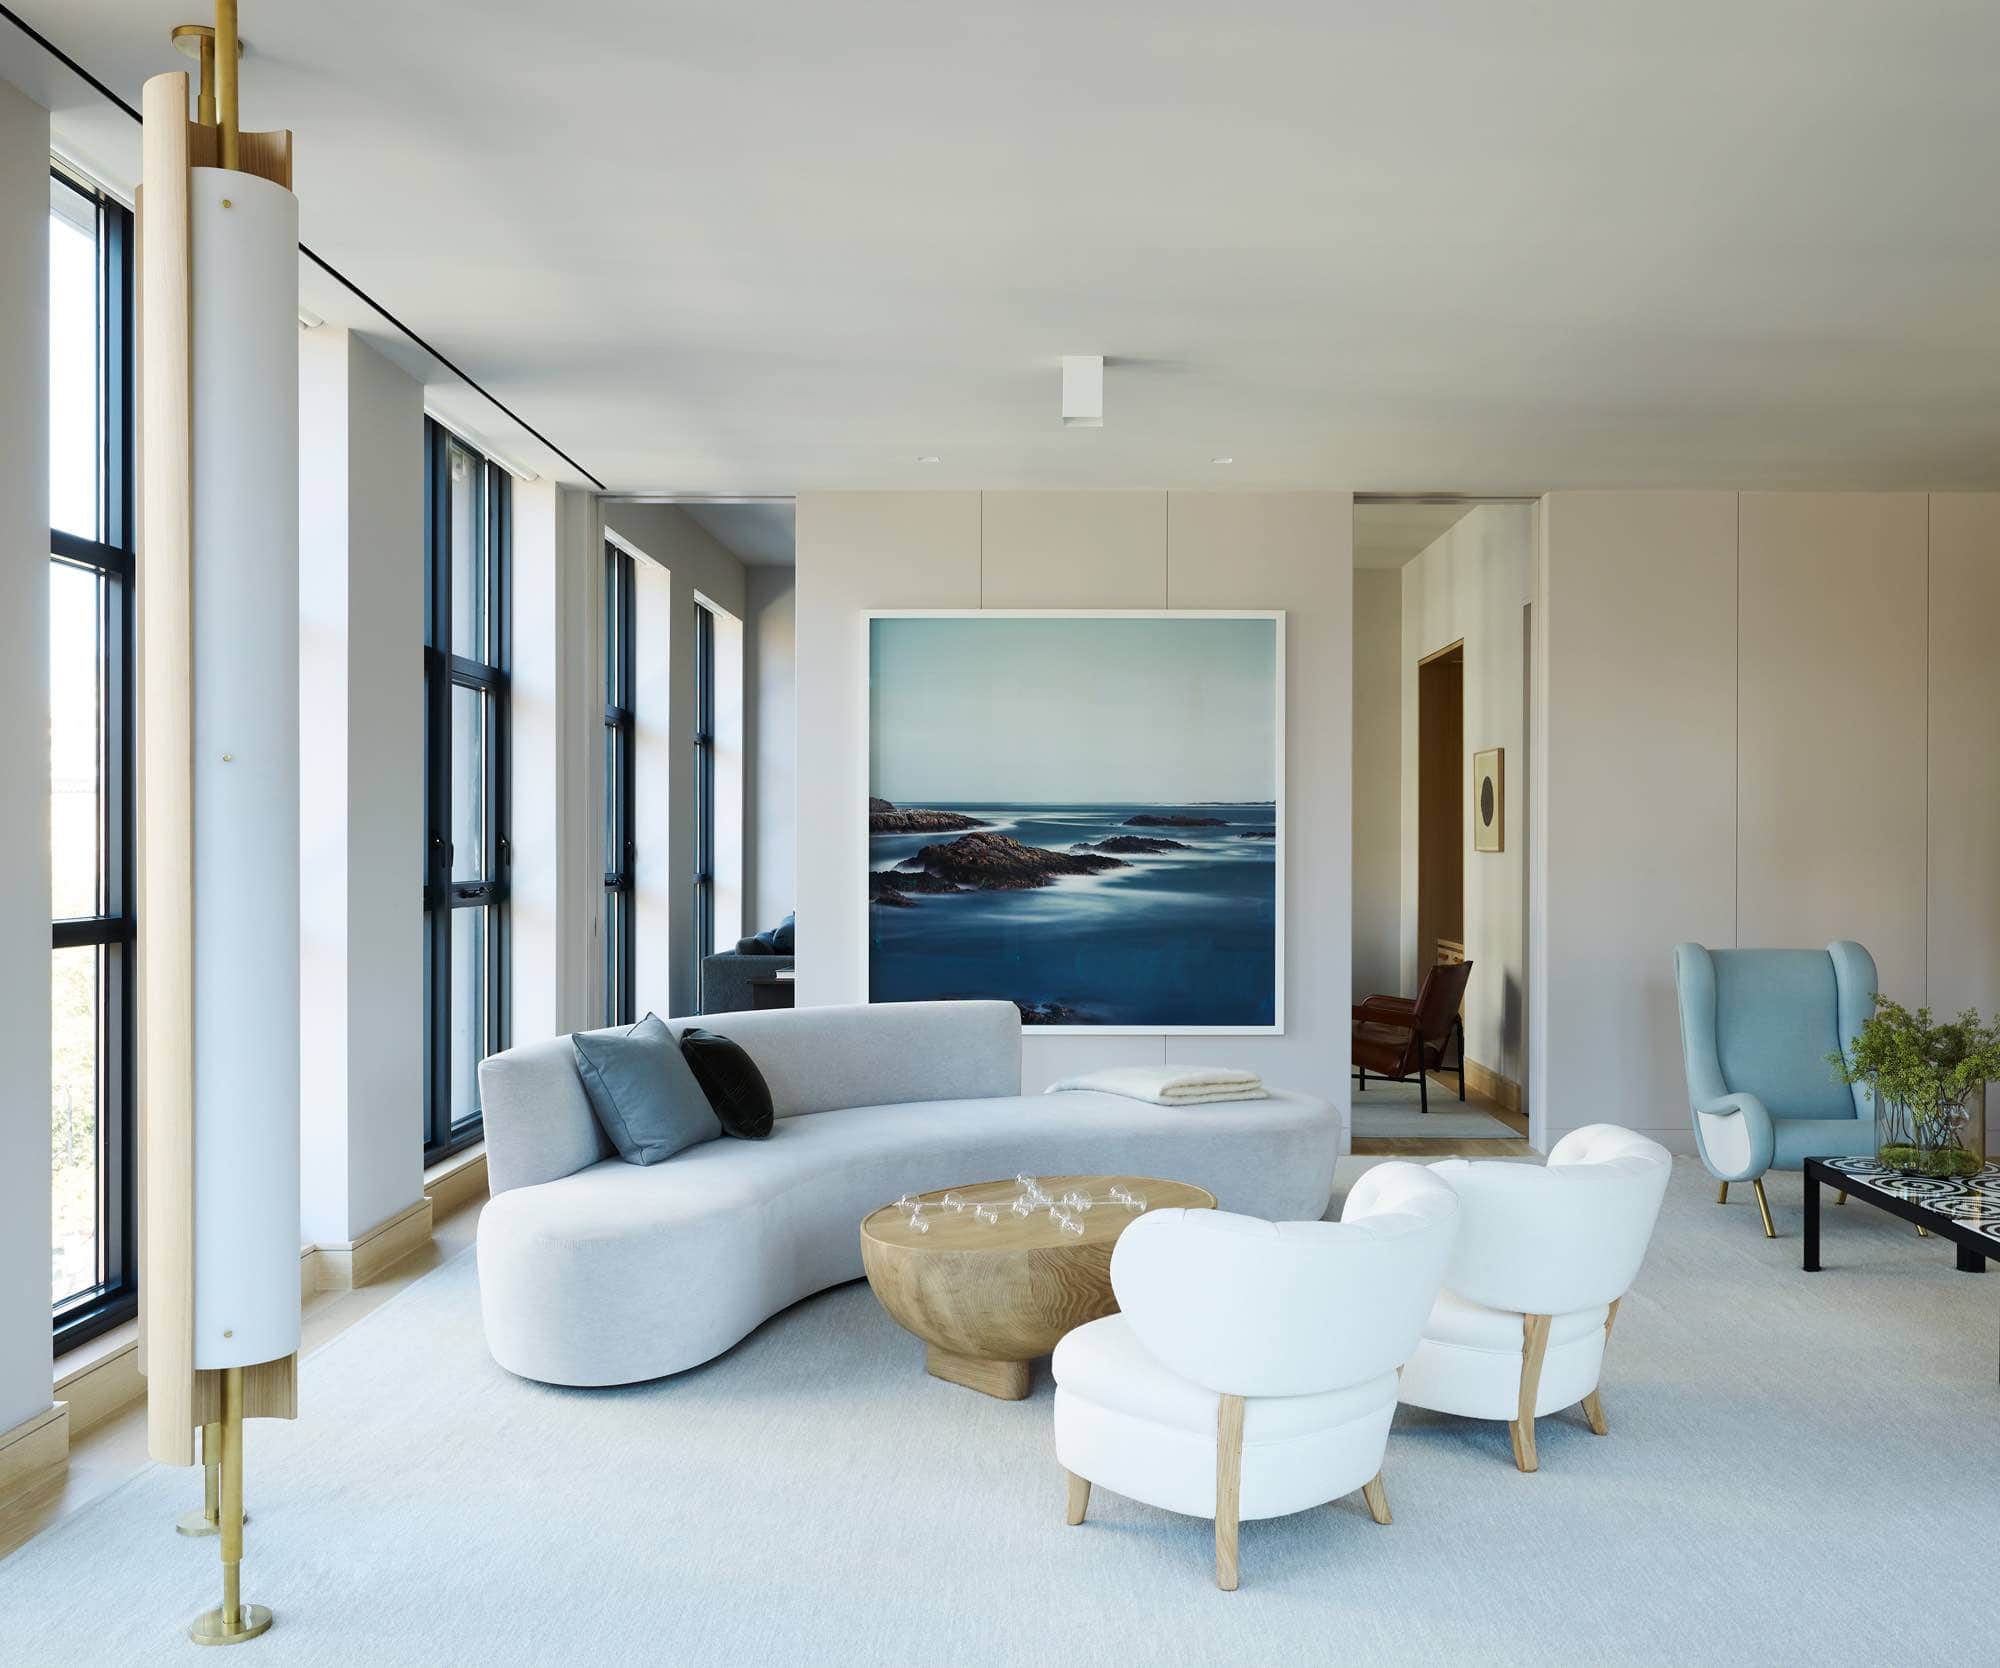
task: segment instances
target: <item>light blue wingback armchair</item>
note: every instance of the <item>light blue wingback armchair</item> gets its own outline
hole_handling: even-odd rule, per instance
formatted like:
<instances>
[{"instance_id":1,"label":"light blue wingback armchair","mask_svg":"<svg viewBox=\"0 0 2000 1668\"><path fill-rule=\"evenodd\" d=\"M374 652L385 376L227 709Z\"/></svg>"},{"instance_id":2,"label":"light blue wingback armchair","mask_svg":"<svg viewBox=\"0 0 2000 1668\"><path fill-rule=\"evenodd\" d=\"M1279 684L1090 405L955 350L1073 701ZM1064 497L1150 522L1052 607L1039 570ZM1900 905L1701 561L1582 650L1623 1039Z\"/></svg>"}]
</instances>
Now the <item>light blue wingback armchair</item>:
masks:
<instances>
[{"instance_id":1,"label":"light blue wingback armchair","mask_svg":"<svg viewBox=\"0 0 2000 1668\"><path fill-rule=\"evenodd\" d=\"M1687 1079L1698 1149L1706 1167L1720 1182L1723 1203L1730 1181L1752 1181L1767 1237L1776 1237L1761 1179L1768 1169L1798 1170L1806 1157L1867 1156L1876 1150L1872 1099L1865 1085L1847 1086L1834 1074L1826 1056L1846 1050L1874 1008L1877 974L1872 955L1859 943L1839 940L1822 951L1781 949L1711 950L1694 943L1678 944L1674 956Z\"/></svg>"}]
</instances>

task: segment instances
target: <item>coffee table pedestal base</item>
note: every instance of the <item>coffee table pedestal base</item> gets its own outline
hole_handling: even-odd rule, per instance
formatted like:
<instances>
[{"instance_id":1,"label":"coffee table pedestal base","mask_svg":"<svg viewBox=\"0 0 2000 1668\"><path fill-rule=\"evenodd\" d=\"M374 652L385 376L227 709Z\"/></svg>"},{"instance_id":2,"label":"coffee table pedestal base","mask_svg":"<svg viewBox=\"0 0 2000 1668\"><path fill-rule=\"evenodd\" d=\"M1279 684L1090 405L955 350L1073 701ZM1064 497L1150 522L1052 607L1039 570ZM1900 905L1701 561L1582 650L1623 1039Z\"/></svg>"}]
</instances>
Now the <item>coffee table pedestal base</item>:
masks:
<instances>
[{"instance_id":1,"label":"coffee table pedestal base","mask_svg":"<svg viewBox=\"0 0 2000 1668\"><path fill-rule=\"evenodd\" d=\"M981 1392L999 1399L1014 1401L1025 1399L1031 1390L1030 1362L997 1360L956 1353L932 1344L926 1344L926 1368L931 1375Z\"/></svg>"}]
</instances>

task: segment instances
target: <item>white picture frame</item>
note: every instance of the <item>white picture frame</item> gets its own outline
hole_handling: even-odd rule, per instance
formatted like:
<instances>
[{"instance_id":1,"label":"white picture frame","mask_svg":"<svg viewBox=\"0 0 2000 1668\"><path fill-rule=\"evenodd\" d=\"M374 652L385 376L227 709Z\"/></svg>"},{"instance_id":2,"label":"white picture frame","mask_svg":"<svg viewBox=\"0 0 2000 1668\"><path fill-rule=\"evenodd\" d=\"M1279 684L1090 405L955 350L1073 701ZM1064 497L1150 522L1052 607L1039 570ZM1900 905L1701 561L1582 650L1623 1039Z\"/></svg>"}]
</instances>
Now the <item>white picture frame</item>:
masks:
<instances>
[{"instance_id":1,"label":"white picture frame","mask_svg":"<svg viewBox=\"0 0 2000 1668\"><path fill-rule=\"evenodd\" d=\"M1270 951L1271 1023L1030 1023L1030 1035L1161 1036L1278 1036L1285 1032L1286 898L1287 839L1286 828L1286 611L1280 610L1104 609L883 609L861 611L859 622L861 695L866 730L858 764L860 803L865 809L874 795L876 750L873 692L874 645L877 622L905 620L1074 620L1269 621L1273 629L1271 685L1272 885L1273 912ZM874 1002L875 929L870 876L876 867L871 833L869 859L856 879L869 941L864 947L864 970ZM988 993L941 991L937 994L975 995Z\"/></svg>"}]
</instances>

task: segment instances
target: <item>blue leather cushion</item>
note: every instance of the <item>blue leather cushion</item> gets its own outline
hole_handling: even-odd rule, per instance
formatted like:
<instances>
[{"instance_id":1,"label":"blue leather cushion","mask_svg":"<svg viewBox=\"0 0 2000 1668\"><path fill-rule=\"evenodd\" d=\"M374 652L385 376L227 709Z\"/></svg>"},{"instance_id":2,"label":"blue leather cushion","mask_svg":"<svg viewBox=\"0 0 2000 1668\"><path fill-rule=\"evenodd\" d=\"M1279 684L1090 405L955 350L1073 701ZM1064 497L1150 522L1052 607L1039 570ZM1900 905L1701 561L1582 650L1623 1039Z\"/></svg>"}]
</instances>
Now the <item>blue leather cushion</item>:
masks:
<instances>
[{"instance_id":1,"label":"blue leather cushion","mask_svg":"<svg viewBox=\"0 0 2000 1668\"><path fill-rule=\"evenodd\" d=\"M723 1127L669 1028L652 1013L624 1032L575 1033L571 1040L578 1072L598 1120L624 1160L639 1165L653 1165L691 1146L720 1137Z\"/></svg>"},{"instance_id":2,"label":"blue leather cushion","mask_svg":"<svg viewBox=\"0 0 2000 1668\"><path fill-rule=\"evenodd\" d=\"M795 931L795 917L789 914L780 924L750 937L739 939L735 949L738 954L755 955L794 955Z\"/></svg>"},{"instance_id":3,"label":"blue leather cushion","mask_svg":"<svg viewBox=\"0 0 2000 1668\"><path fill-rule=\"evenodd\" d=\"M1855 1119L1854 1098L1835 1076L1825 1057L1840 1048L1837 982L1833 960L1824 950L1767 950L1712 951L1716 977L1717 1050L1723 1079L1730 1091L1756 1094L1774 1118Z\"/></svg>"}]
</instances>

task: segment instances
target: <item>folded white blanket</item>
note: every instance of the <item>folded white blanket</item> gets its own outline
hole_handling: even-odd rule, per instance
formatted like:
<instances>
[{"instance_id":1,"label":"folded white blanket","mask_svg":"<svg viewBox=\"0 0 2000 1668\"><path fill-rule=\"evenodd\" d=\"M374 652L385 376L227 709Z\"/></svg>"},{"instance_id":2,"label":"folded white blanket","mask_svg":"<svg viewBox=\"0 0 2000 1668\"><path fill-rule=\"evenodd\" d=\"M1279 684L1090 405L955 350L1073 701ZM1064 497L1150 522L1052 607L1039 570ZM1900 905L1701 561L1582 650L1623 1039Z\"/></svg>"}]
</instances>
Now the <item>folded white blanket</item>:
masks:
<instances>
[{"instance_id":1,"label":"folded white blanket","mask_svg":"<svg viewBox=\"0 0 2000 1668\"><path fill-rule=\"evenodd\" d=\"M1110 1093L1159 1105L1171 1106L1269 1098L1257 1073L1233 1069L1202 1066L1128 1066L1080 1074L1054 1082L1046 1092L1091 1091Z\"/></svg>"}]
</instances>

